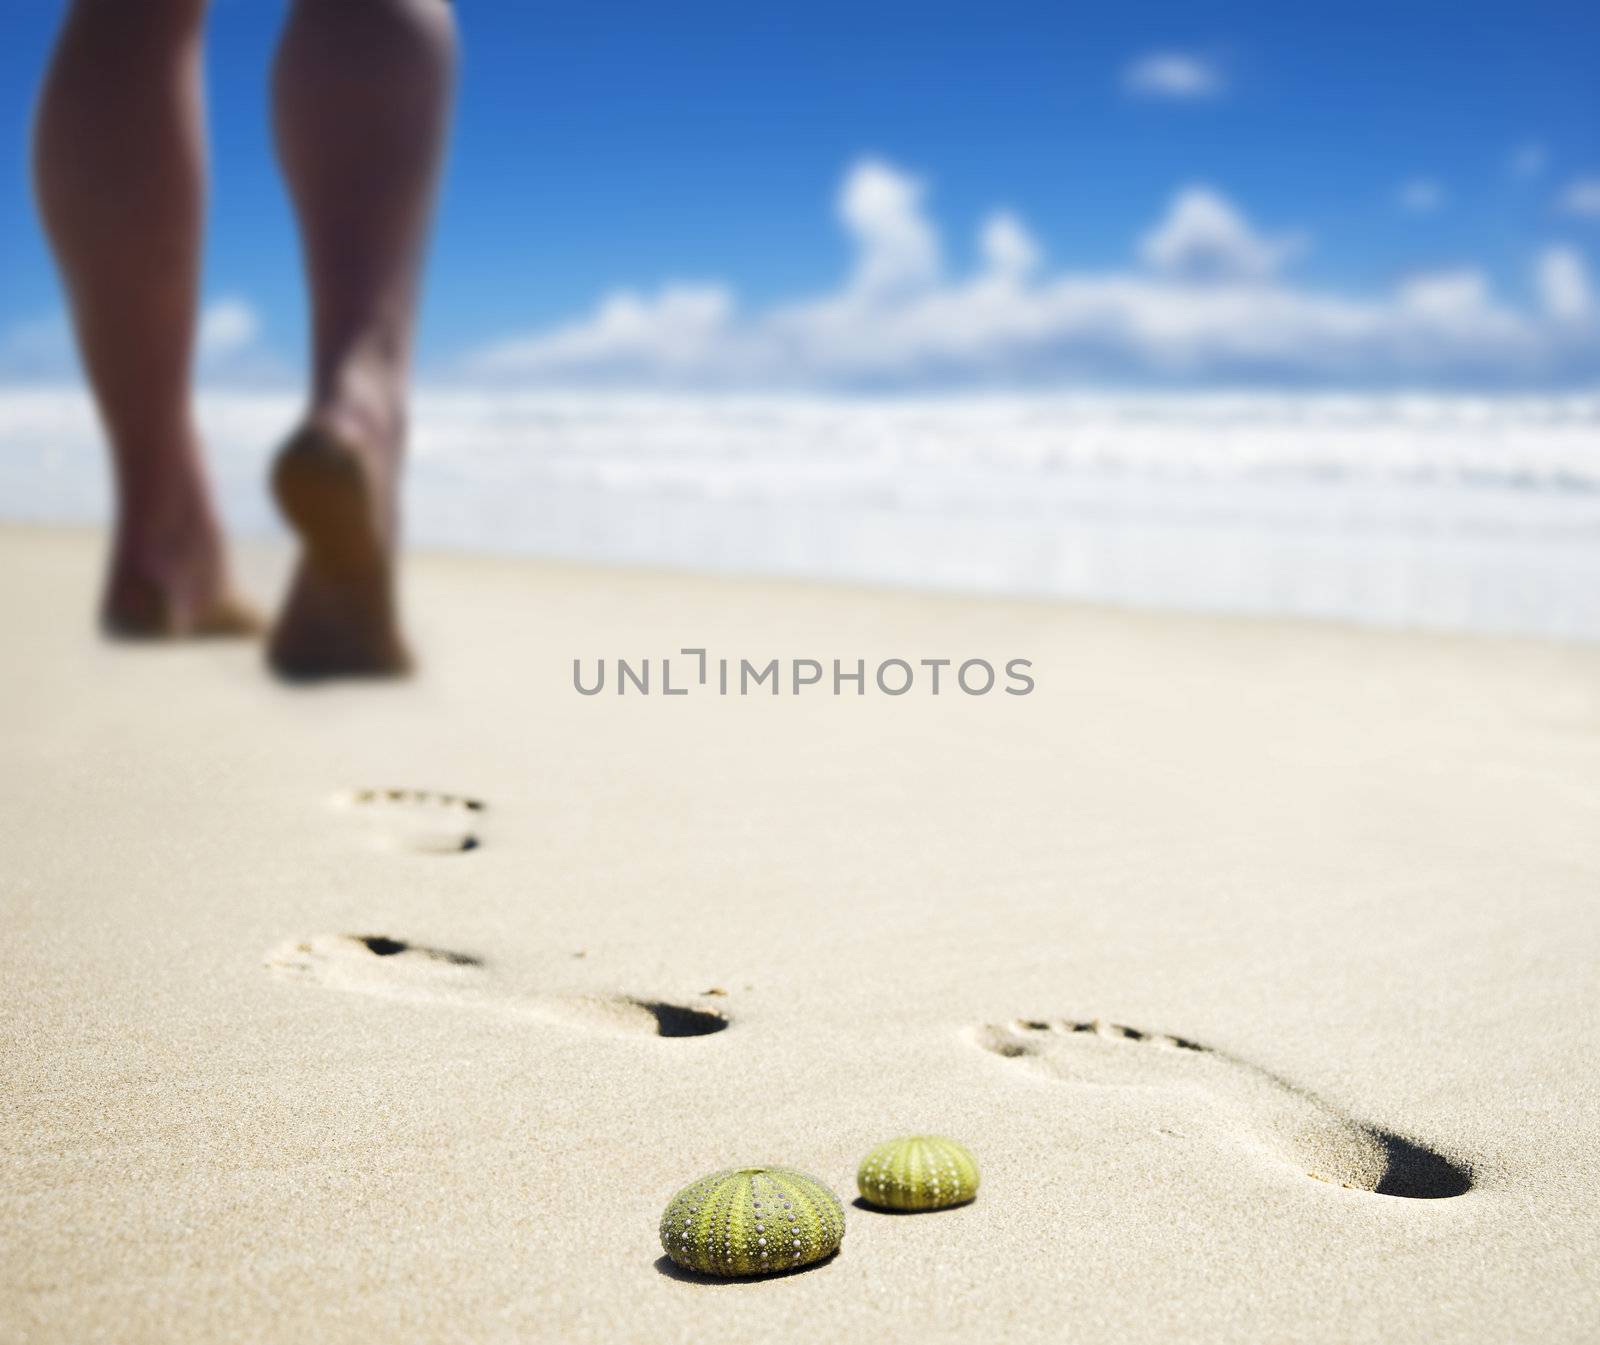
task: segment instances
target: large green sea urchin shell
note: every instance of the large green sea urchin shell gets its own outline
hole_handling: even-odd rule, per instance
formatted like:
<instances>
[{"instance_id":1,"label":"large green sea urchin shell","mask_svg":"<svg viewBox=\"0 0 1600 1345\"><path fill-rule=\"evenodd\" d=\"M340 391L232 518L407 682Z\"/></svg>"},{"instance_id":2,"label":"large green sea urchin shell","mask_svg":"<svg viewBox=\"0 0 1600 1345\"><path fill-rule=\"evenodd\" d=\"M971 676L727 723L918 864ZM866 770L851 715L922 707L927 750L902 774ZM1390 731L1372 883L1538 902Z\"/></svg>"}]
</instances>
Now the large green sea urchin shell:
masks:
<instances>
[{"instance_id":1,"label":"large green sea urchin shell","mask_svg":"<svg viewBox=\"0 0 1600 1345\"><path fill-rule=\"evenodd\" d=\"M674 1195L661 1218L660 1237L663 1250L677 1264L691 1270L715 1276L746 1276L776 1273L819 1261L839 1249L844 1231L844 1212L838 1197L817 1179L789 1168L749 1167L719 1171L698 1180Z\"/></svg>"},{"instance_id":2,"label":"large green sea urchin shell","mask_svg":"<svg viewBox=\"0 0 1600 1345\"><path fill-rule=\"evenodd\" d=\"M864 1158L856 1176L861 1197L871 1205L897 1210L930 1210L963 1204L975 1198L979 1183L979 1170L973 1155L963 1145L941 1136L906 1136L879 1145Z\"/></svg>"}]
</instances>

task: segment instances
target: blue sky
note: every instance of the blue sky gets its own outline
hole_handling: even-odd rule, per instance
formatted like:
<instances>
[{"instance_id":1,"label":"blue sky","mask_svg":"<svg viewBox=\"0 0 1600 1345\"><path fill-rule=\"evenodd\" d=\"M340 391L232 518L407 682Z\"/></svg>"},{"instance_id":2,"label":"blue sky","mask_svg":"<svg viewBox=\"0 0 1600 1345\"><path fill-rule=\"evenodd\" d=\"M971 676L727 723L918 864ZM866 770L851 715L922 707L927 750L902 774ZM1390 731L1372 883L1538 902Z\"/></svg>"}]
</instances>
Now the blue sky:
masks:
<instances>
[{"instance_id":1,"label":"blue sky","mask_svg":"<svg viewBox=\"0 0 1600 1345\"><path fill-rule=\"evenodd\" d=\"M1591 3L1124 3L740 3L530 5L466 0L461 105L430 278L422 362L431 375L542 379L917 381L972 376L1053 380L1163 373L1219 382L1290 374L1322 381L1372 381L1393 366L1415 380L1579 381L1595 352L1592 269L1600 262L1600 10ZM268 0L215 0L209 62L215 178L207 274L217 352L245 368L298 365L303 317L294 235L266 137L265 74L281 6ZM25 144L32 92L61 7L45 0L7 0L0 36L0 374L47 363L61 302L28 200ZM1015 292L977 291L977 277L1005 272ZM862 280L874 257L895 274L886 288Z\"/></svg>"}]
</instances>

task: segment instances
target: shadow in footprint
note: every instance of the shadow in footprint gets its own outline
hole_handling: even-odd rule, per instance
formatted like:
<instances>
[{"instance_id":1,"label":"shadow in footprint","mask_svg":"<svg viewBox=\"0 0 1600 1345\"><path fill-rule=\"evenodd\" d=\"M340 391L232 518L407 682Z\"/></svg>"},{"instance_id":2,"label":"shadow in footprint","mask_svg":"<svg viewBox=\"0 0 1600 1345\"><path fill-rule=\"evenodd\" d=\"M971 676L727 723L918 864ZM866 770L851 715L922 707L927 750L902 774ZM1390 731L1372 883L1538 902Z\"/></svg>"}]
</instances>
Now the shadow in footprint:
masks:
<instances>
[{"instance_id":1,"label":"shadow in footprint","mask_svg":"<svg viewBox=\"0 0 1600 1345\"><path fill-rule=\"evenodd\" d=\"M482 959L470 954L416 945L382 935L349 936L366 947L368 951L379 957L389 957L407 953L457 966L482 966Z\"/></svg>"},{"instance_id":2,"label":"shadow in footprint","mask_svg":"<svg viewBox=\"0 0 1600 1345\"><path fill-rule=\"evenodd\" d=\"M1373 1190L1375 1194L1416 1199L1439 1199L1456 1197L1466 1193L1474 1186L1469 1169L1422 1145L1382 1128L1372 1127L1372 1131L1385 1147L1388 1161L1384 1173Z\"/></svg>"},{"instance_id":3,"label":"shadow in footprint","mask_svg":"<svg viewBox=\"0 0 1600 1345\"><path fill-rule=\"evenodd\" d=\"M1095 1020L1027 1019L975 1029L976 1044L1005 1059L1027 1061L1062 1080L1095 1086L1165 1088L1198 1091L1250 1118L1255 1139L1311 1177L1375 1194L1413 1199L1441 1199L1464 1195L1473 1185L1471 1170L1432 1149L1379 1126L1357 1120L1309 1090L1255 1064L1193 1040Z\"/></svg>"},{"instance_id":4,"label":"shadow in footprint","mask_svg":"<svg viewBox=\"0 0 1600 1345\"><path fill-rule=\"evenodd\" d=\"M436 791L402 788L364 788L347 791L333 799L334 806L351 811L364 825L368 841L377 848L440 854L453 854L473 851L481 847L480 820L488 806L481 799Z\"/></svg>"},{"instance_id":5,"label":"shadow in footprint","mask_svg":"<svg viewBox=\"0 0 1600 1345\"><path fill-rule=\"evenodd\" d=\"M722 1031L729 1026L729 1020L720 1013L662 1001L633 1000L632 1002L653 1016L658 1026L657 1035L664 1037L688 1037L708 1035Z\"/></svg>"},{"instance_id":6,"label":"shadow in footprint","mask_svg":"<svg viewBox=\"0 0 1600 1345\"><path fill-rule=\"evenodd\" d=\"M359 992L383 998L445 1004L617 1033L675 1038L706 1036L726 1030L731 1020L721 1011L666 1000L614 994L524 994L502 986L487 971L484 959L474 954L419 944L385 934L326 934L284 943L269 951L264 963L273 973L337 990Z\"/></svg>"}]
</instances>

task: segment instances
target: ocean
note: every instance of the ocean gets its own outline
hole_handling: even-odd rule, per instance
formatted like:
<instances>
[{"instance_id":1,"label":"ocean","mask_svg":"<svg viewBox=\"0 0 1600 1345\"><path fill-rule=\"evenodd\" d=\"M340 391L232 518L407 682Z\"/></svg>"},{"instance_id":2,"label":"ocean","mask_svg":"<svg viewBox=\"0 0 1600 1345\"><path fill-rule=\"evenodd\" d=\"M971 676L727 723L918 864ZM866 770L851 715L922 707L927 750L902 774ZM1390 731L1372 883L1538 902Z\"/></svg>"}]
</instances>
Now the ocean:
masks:
<instances>
[{"instance_id":1,"label":"ocean","mask_svg":"<svg viewBox=\"0 0 1600 1345\"><path fill-rule=\"evenodd\" d=\"M509 392L435 387L418 394L407 493L407 538L415 544L631 565L1071 599L1124 606L1321 618L1392 627L1600 640L1600 392L1565 395L1214 393L1099 393L878 397ZM0 517L37 522L100 522L107 514L107 476L91 407L78 388L0 387ZM279 531L262 483L268 457L299 408L288 392L211 390L200 406L228 522L247 536Z\"/></svg>"}]
</instances>

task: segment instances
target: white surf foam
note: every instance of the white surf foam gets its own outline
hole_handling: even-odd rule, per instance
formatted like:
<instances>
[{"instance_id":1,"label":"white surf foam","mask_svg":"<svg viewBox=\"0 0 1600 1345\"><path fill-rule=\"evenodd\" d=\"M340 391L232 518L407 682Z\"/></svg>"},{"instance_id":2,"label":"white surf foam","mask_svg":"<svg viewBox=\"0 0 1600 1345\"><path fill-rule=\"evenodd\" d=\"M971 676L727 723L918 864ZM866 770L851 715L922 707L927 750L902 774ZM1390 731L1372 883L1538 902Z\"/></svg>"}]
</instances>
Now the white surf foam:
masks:
<instances>
[{"instance_id":1,"label":"white surf foam","mask_svg":"<svg viewBox=\"0 0 1600 1345\"><path fill-rule=\"evenodd\" d=\"M1528 396L1262 394L1091 394L878 399L770 396L647 396L435 390L419 396L407 502L413 542L601 561L1067 597L1133 605L1339 618L1371 623L1600 639L1600 394ZM76 388L0 388L0 509L11 519L89 521L106 515L106 477L90 405ZM298 409L287 393L221 391L201 407L229 520L246 533L276 528L260 484L268 455Z\"/></svg>"}]
</instances>

